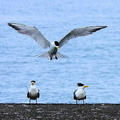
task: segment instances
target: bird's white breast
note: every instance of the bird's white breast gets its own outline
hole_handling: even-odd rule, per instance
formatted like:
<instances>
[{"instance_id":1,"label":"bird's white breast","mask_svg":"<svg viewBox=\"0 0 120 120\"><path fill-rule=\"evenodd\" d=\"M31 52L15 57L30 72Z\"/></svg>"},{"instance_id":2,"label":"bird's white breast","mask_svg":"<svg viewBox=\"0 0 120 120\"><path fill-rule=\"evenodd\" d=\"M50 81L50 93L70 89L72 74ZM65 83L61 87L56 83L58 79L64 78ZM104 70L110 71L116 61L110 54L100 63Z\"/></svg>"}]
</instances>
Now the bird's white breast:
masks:
<instances>
[{"instance_id":1,"label":"bird's white breast","mask_svg":"<svg viewBox=\"0 0 120 120\"><path fill-rule=\"evenodd\" d=\"M36 95L38 91L39 90L35 87L37 86L31 86L29 90L30 94L32 95Z\"/></svg>"},{"instance_id":2,"label":"bird's white breast","mask_svg":"<svg viewBox=\"0 0 120 120\"><path fill-rule=\"evenodd\" d=\"M85 91L82 89L78 89L75 94L77 98L80 98L78 99L85 97Z\"/></svg>"},{"instance_id":3,"label":"bird's white breast","mask_svg":"<svg viewBox=\"0 0 120 120\"><path fill-rule=\"evenodd\" d=\"M51 54L56 54L57 50L56 46L55 46L54 42L52 42L50 48L50 50L49 50Z\"/></svg>"}]
</instances>

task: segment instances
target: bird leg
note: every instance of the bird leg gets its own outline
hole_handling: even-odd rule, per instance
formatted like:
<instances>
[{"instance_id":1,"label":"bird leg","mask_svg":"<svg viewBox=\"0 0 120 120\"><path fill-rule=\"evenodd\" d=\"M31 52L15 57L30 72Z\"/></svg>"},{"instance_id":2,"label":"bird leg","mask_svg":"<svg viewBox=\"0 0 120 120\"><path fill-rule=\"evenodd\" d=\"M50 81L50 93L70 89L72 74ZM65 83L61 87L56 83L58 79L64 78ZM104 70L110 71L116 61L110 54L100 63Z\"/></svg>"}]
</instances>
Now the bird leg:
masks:
<instances>
[{"instance_id":1,"label":"bird leg","mask_svg":"<svg viewBox=\"0 0 120 120\"><path fill-rule=\"evenodd\" d=\"M37 98L36 100L36 105L37 103Z\"/></svg>"},{"instance_id":2,"label":"bird leg","mask_svg":"<svg viewBox=\"0 0 120 120\"><path fill-rule=\"evenodd\" d=\"M83 99L83 103L84 105L84 101Z\"/></svg>"},{"instance_id":3,"label":"bird leg","mask_svg":"<svg viewBox=\"0 0 120 120\"><path fill-rule=\"evenodd\" d=\"M55 57L56 61L58 59L56 55Z\"/></svg>"},{"instance_id":4,"label":"bird leg","mask_svg":"<svg viewBox=\"0 0 120 120\"><path fill-rule=\"evenodd\" d=\"M77 101L76 99L76 103L77 105Z\"/></svg>"},{"instance_id":5,"label":"bird leg","mask_svg":"<svg viewBox=\"0 0 120 120\"><path fill-rule=\"evenodd\" d=\"M50 59L51 60L52 60L52 56L50 52L48 51Z\"/></svg>"}]
</instances>

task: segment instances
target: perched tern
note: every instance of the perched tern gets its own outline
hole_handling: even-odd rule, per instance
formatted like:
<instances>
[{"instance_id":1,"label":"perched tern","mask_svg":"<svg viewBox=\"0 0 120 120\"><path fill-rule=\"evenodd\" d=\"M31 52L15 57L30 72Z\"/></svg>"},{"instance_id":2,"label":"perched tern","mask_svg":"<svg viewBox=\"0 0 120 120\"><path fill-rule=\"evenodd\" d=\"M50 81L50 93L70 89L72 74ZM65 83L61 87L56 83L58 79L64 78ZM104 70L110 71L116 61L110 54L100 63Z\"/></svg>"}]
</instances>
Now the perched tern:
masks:
<instances>
[{"instance_id":1,"label":"perched tern","mask_svg":"<svg viewBox=\"0 0 120 120\"><path fill-rule=\"evenodd\" d=\"M35 84L35 81L33 79L31 82L31 85L27 93L27 97L29 98L29 103L31 103L31 100L36 100L36 104L37 102L37 98L41 97L40 96L39 90L37 88Z\"/></svg>"},{"instance_id":2,"label":"perched tern","mask_svg":"<svg viewBox=\"0 0 120 120\"><path fill-rule=\"evenodd\" d=\"M38 57L49 58L50 58L51 61L54 57L56 59L60 58L64 58L68 56L62 54L58 52L59 48L60 48L64 45L71 39L82 36L86 36L101 29L108 27L106 26L91 26L87 27L79 28L74 29L71 31L60 40L58 41L50 42L47 38L46 39L43 35L36 27L28 26L22 24L16 23L8 23L8 25L18 31L19 33L27 35L33 38L41 47L45 49L46 48L50 48L48 52L41 54L43 55L38 55Z\"/></svg>"},{"instance_id":3,"label":"perched tern","mask_svg":"<svg viewBox=\"0 0 120 120\"><path fill-rule=\"evenodd\" d=\"M84 93L87 93L83 90L87 87L90 87L88 86L83 86L85 85L81 83L77 83L78 87L79 88L75 90L73 95L75 100L76 100L76 104L77 104L77 100L83 100L83 104L84 103L84 99L86 99L86 94Z\"/></svg>"}]
</instances>

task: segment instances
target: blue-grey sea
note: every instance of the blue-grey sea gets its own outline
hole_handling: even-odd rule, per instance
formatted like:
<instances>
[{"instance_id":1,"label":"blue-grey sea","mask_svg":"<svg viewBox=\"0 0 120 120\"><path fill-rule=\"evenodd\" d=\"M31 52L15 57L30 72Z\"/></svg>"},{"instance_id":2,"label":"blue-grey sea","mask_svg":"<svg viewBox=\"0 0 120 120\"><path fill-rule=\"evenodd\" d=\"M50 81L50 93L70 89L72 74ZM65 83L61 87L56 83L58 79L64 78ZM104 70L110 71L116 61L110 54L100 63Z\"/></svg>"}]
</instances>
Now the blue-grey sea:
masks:
<instances>
[{"instance_id":1,"label":"blue-grey sea","mask_svg":"<svg viewBox=\"0 0 120 120\"><path fill-rule=\"evenodd\" d=\"M0 103L28 103L28 99L26 95L31 83L30 84L31 80L35 80L37 86L40 90L41 97L38 99L38 103L75 103L73 97L73 93L76 88L77 90L77 83L80 82L90 86L85 89L87 97L84 103L120 103L120 0L67 0L63 1L59 0L9 0L0 0L0 93ZM47 49L42 49L33 39L28 36L23 35L11 28L7 24L8 22L21 23L23 24L37 27L44 35L48 39L51 41L59 40L63 37L74 28L98 25L104 25L108 27L92 34L91 35L70 40L67 44L60 49L59 52L68 56L70 58L62 58L57 60L53 59L52 61L48 59L35 57L35 55L41 54L49 50ZM36 103L33 100L32 103ZM78 102L82 104L82 101Z\"/></svg>"}]
</instances>

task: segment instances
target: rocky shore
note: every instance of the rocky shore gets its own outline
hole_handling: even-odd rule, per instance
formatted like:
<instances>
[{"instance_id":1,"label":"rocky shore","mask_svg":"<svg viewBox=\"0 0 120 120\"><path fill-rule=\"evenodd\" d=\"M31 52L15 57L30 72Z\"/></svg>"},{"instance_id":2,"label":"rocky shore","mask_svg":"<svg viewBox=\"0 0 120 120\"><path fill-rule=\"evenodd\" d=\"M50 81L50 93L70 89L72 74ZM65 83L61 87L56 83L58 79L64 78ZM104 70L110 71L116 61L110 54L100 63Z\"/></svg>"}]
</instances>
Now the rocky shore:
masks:
<instances>
[{"instance_id":1,"label":"rocky shore","mask_svg":"<svg viewBox=\"0 0 120 120\"><path fill-rule=\"evenodd\" d=\"M46 104L23 104L25 103L15 104L1 103L0 106L0 119L3 120L119 120L120 118L120 104L83 104Z\"/></svg>"}]
</instances>

